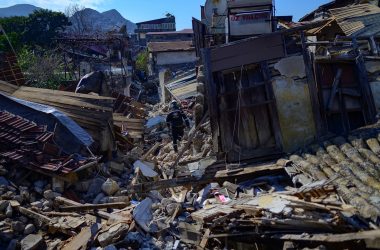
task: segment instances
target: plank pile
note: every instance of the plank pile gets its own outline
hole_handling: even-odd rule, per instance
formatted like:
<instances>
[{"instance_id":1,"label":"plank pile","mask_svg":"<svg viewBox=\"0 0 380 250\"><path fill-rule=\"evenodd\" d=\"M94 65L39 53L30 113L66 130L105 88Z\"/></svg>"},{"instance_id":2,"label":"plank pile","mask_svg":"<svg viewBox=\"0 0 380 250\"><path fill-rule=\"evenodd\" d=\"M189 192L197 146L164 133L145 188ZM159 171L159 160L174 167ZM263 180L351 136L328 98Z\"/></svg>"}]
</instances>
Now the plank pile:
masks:
<instances>
[{"instance_id":1,"label":"plank pile","mask_svg":"<svg viewBox=\"0 0 380 250\"><path fill-rule=\"evenodd\" d=\"M246 244L255 239L256 243L268 241L274 238L280 238L290 234L294 235L319 234L317 233L332 234L341 234L365 229L369 229L368 225L360 225L360 220L355 220L354 212L354 208L346 205L338 200L334 194L334 190L324 182L309 188L309 191L297 190L269 193L264 193L255 197L243 196L239 198L225 203L220 201L220 195L223 195L221 190L214 193L216 198L209 201L213 204L206 205L201 209L191 214L192 219L198 224L200 224L206 235L203 239L208 243L208 247L220 247L217 239L231 239L231 242L223 246L231 249L234 245L234 239L240 242L246 242ZM298 197L302 195L306 196L317 190L320 190L320 195L314 197L308 201ZM273 245L282 248L283 242L274 240ZM351 221L346 218L349 213Z\"/></svg>"},{"instance_id":2,"label":"plank pile","mask_svg":"<svg viewBox=\"0 0 380 250\"><path fill-rule=\"evenodd\" d=\"M135 139L142 139L144 134L144 131L145 119L131 118L129 118L120 113L113 113L113 119L116 132L122 135L127 136L130 138Z\"/></svg>"},{"instance_id":3,"label":"plank pile","mask_svg":"<svg viewBox=\"0 0 380 250\"><path fill-rule=\"evenodd\" d=\"M110 124L112 124L112 117L114 98L82 94L78 94L70 92L26 87L21 87L13 93L13 96L17 98L50 106L58 109L76 122L90 133L94 140L101 144L101 148L105 151L107 149L112 132L110 129Z\"/></svg>"}]
</instances>

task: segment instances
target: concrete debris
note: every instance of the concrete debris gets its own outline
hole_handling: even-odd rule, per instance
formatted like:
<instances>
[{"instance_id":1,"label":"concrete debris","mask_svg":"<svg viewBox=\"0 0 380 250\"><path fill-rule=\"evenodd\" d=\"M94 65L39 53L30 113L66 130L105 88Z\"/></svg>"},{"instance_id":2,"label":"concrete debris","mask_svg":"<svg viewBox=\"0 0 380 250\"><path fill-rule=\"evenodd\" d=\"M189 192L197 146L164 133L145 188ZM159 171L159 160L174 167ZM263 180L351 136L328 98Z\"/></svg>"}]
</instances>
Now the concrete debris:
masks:
<instances>
[{"instance_id":1,"label":"concrete debris","mask_svg":"<svg viewBox=\"0 0 380 250\"><path fill-rule=\"evenodd\" d=\"M380 108L380 89L379 38L369 30L355 30L380 26L367 23L366 13L370 13L376 23L380 9L367 3L355 4L334 9L337 1L324 5L315 13L307 15L302 23L291 22L288 17L272 17L272 3L258 6L251 1L236 1L220 5L208 0L205 8L213 9L212 19L229 20L230 31L225 35L224 21L217 27L206 27L215 20L193 20L192 46L186 49L187 56L174 58L170 61L181 61L194 54L194 63L163 66L165 60L185 52L178 48L159 57L148 50L148 74L129 65L145 47L127 36L129 31L116 34L118 43L124 39L122 51L105 53L101 50L114 48L110 38L104 46L101 37L74 37L58 39L70 65L81 65L83 72L92 70L93 64L86 61L96 53L97 68L112 69L110 74L98 71L102 79L99 86L88 94L69 92L76 84L63 91L33 88L0 81L0 249L20 249L24 250L53 249L73 250L180 249L380 249L380 122L376 122ZM276 25L258 25L267 30L264 35L248 34L254 27L248 20L264 21L276 19ZM347 30L353 20L359 20L362 26ZM114 57L123 64L120 74L115 67ZM326 19L312 20L322 10ZM74 69L70 76L80 76L82 72ZM183 32L170 32L169 36L180 36ZM170 47L182 42L170 41L166 43ZM156 36L142 32L137 37ZM110 60L110 67L100 64ZM125 53L132 57L124 61ZM168 34L156 35L163 39ZM161 93L161 103L156 102ZM172 20L169 14L165 22ZM240 29L243 22L247 28Z\"/></svg>"},{"instance_id":2,"label":"concrete debris","mask_svg":"<svg viewBox=\"0 0 380 250\"><path fill-rule=\"evenodd\" d=\"M137 205L133 212L133 216L137 224L143 229L147 232L150 232L151 229L150 226L152 222L153 216L152 210L153 202L150 198L146 198Z\"/></svg>"},{"instance_id":3,"label":"concrete debris","mask_svg":"<svg viewBox=\"0 0 380 250\"><path fill-rule=\"evenodd\" d=\"M102 184L101 188L104 193L110 196L111 195L115 194L120 188L118 184L113 180L109 178Z\"/></svg>"},{"instance_id":4,"label":"concrete debris","mask_svg":"<svg viewBox=\"0 0 380 250\"><path fill-rule=\"evenodd\" d=\"M34 233L36 229L34 225L33 224L29 224L27 225L26 225L24 230L24 234L27 235Z\"/></svg>"},{"instance_id":5,"label":"concrete debris","mask_svg":"<svg viewBox=\"0 0 380 250\"><path fill-rule=\"evenodd\" d=\"M154 168L154 164L148 163L149 162L136 161L133 166L134 166L134 169L138 168L140 169L142 174L146 177L148 177L152 178L158 176L158 173L153 170Z\"/></svg>"},{"instance_id":6,"label":"concrete debris","mask_svg":"<svg viewBox=\"0 0 380 250\"><path fill-rule=\"evenodd\" d=\"M123 234L125 234L129 227L127 224L123 223L118 223L116 224L111 226L103 232L100 232L99 236L98 237L99 244L103 247L105 247L119 240L119 238L123 236Z\"/></svg>"},{"instance_id":7,"label":"concrete debris","mask_svg":"<svg viewBox=\"0 0 380 250\"><path fill-rule=\"evenodd\" d=\"M22 239L21 242L21 249L24 250L34 250L43 248L42 244L43 242L44 241L42 236L38 234L29 234L29 235Z\"/></svg>"}]
</instances>

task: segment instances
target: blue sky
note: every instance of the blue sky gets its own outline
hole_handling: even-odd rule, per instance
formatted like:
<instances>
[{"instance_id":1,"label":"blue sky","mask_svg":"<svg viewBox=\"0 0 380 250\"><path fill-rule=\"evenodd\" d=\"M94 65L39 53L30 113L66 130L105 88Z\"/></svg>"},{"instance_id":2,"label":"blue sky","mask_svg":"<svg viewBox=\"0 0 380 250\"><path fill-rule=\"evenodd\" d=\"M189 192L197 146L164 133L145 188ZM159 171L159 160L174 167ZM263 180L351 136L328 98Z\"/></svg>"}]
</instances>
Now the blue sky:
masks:
<instances>
[{"instance_id":1,"label":"blue sky","mask_svg":"<svg viewBox=\"0 0 380 250\"><path fill-rule=\"evenodd\" d=\"M177 20L177 29L190 28L191 26L191 18L193 17L200 18L200 5L204 5L205 0L0 0L0 7L7 7L15 4L24 3L29 3L41 7L56 10L64 11L66 6L73 4L79 4L79 5L93 8L99 11L105 11L111 9L116 9L126 18L134 22L138 22L163 17L167 12L174 14ZM293 15L295 21L320 5L332 1L330 0L276 0L277 15Z\"/></svg>"}]
</instances>

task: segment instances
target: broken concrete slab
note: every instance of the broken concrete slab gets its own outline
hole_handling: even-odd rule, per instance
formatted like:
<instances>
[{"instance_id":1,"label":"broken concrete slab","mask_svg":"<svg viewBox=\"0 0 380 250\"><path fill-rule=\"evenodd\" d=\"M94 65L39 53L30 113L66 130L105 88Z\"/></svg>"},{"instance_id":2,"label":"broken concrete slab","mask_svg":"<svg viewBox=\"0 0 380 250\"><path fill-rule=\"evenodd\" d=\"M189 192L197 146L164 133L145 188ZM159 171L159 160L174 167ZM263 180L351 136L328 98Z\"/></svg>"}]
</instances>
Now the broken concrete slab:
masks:
<instances>
[{"instance_id":1,"label":"broken concrete slab","mask_svg":"<svg viewBox=\"0 0 380 250\"><path fill-rule=\"evenodd\" d=\"M120 237L128 231L129 226L125 223L116 223L108 228L103 232L100 233L97 239L98 239L99 244L103 247L104 247L113 243L117 241L119 238Z\"/></svg>"},{"instance_id":2,"label":"broken concrete slab","mask_svg":"<svg viewBox=\"0 0 380 250\"><path fill-rule=\"evenodd\" d=\"M155 164L144 161L141 161L139 160L135 162L133 166L134 166L134 169L138 168L140 169L142 174L146 177L148 177L152 178L158 176L158 173L153 170L154 169L154 165Z\"/></svg>"},{"instance_id":3,"label":"broken concrete slab","mask_svg":"<svg viewBox=\"0 0 380 250\"><path fill-rule=\"evenodd\" d=\"M36 229L34 225L33 224L29 224L27 225L26 225L24 230L24 234L27 235L34 233Z\"/></svg>"},{"instance_id":4,"label":"broken concrete slab","mask_svg":"<svg viewBox=\"0 0 380 250\"><path fill-rule=\"evenodd\" d=\"M44 191L43 195L45 199L50 200L52 200L56 198L57 197L61 196L61 194L53 191L54 190L48 190Z\"/></svg>"},{"instance_id":5,"label":"broken concrete slab","mask_svg":"<svg viewBox=\"0 0 380 250\"><path fill-rule=\"evenodd\" d=\"M21 242L21 249L24 250L34 250L39 249L39 248L42 244L43 243L43 239L41 235L39 234L29 234L29 235L22 239Z\"/></svg>"},{"instance_id":6,"label":"broken concrete slab","mask_svg":"<svg viewBox=\"0 0 380 250\"><path fill-rule=\"evenodd\" d=\"M152 208L153 202L150 198L146 198L137 205L133 212L133 217L138 225L142 228L147 232L150 232L150 228L149 225L153 218Z\"/></svg>"},{"instance_id":7,"label":"broken concrete slab","mask_svg":"<svg viewBox=\"0 0 380 250\"><path fill-rule=\"evenodd\" d=\"M103 192L109 196L110 196L116 193L120 188L116 181L113 180L109 178L102 184L101 188Z\"/></svg>"},{"instance_id":8,"label":"broken concrete slab","mask_svg":"<svg viewBox=\"0 0 380 250\"><path fill-rule=\"evenodd\" d=\"M277 62L274 67L277 70L281 73L281 75L288 77L295 77L302 78L306 77L305 65L304 60L302 55L298 56L292 56L284 58Z\"/></svg>"}]
</instances>

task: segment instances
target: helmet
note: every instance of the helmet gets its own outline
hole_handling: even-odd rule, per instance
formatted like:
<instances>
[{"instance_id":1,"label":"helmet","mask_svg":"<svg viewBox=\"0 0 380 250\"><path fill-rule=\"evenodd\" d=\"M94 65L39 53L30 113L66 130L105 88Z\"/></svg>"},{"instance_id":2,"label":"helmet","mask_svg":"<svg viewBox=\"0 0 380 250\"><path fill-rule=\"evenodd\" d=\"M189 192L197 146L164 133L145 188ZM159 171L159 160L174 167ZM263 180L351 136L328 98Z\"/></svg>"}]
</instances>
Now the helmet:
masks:
<instances>
[{"instance_id":1,"label":"helmet","mask_svg":"<svg viewBox=\"0 0 380 250\"><path fill-rule=\"evenodd\" d=\"M179 107L178 102L175 100L174 100L170 102L170 109L174 110L172 109L178 109Z\"/></svg>"}]
</instances>

